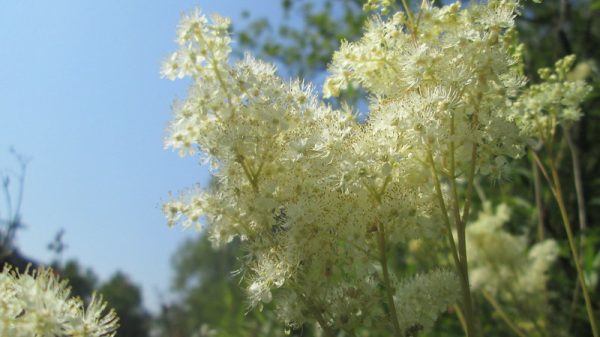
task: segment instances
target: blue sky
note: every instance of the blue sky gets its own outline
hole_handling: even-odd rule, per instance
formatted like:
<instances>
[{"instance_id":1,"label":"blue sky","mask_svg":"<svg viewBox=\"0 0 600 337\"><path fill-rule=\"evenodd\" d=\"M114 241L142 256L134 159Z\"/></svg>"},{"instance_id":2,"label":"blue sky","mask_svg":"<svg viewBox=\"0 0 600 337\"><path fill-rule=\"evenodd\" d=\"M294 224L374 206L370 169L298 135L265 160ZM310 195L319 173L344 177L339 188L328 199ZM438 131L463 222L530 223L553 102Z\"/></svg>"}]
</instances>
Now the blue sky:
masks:
<instances>
[{"instance_id":1,"label":"blue sky","mask_svg":"<svg viewBox=\"0 0 600 337\"><path fill-rule=\"evenodd\" d=\"M143 287L146 305L155 310L160 293L167 294L171 276L170 258L182 240L197 233L168 228L159 207L171 191L176 192L197 182L207 183L207 170L199 166L194 158L182 159L175 153L163 149L164 128L171 115L170 106L174 98L185 96L186 83L163 80L159 75L160 63L175 47L175 30L181 14L198 6L206 13L218 12L239 22L243 9L250 9L253 17L269 17L277 21L281 18L280 0L238 1L139 0L111 1L20 0L3 1L0 16L0 169L17 168L9 152L10 146L32 159L28 167L22 213L27 228L18 234L17 245L23 253L47 263L54 257L45 247L62 227L66 232L64 240L68 246L62 259L76 258L82 265L91 267L103 280L117 270L122 270Z\"/></svg>"}]
</instances>

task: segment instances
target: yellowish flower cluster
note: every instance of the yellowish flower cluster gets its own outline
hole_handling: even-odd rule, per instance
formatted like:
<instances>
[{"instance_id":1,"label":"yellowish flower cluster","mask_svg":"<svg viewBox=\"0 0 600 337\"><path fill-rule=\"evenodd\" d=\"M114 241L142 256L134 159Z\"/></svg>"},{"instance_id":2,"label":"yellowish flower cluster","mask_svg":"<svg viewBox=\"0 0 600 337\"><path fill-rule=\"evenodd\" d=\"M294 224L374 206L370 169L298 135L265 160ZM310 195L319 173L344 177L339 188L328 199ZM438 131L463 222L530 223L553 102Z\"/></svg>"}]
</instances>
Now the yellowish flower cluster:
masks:
<instances>
[{"instance_id":1,"label":"yellowish flower cluster","mask_svg":"<svg viewBox=\"0 0 600 337\"><path fill-rule=\"evenodd\" d=\"M525 135L545 141L551 140L556 131L557 126L562 125L567 126L579 120L581 116L580 104L592 90L591 86L586 83L583 78L569 76L575 60L575 55L570 55L556 62L554 69L543 68L538 71L542 82L528 87L514 104L514 118Z\"/></svg>"},{"instance_id":2,"label":"yellowish flower cluster","mask_svg":"<svg viewBox=\"0 0 600 337\"><path fill-rule=\"evenodd\" d=\"M80 336L91 337L110 337L115 335L118 319L114 310L106 311L107 304L98 296L94 294L86 308L80 298L72 298L66 281L60 281L51 269L40 269L33 271L27 270L23 273L14 270L7 264L0 275L0 336L29 337L33 336L46 337L65 336L76 337Z\"/></svg>"},{"instance_id":3,"label":"yellowish flower cluster","mask_svg":"<svg viewBox=\"0 0 600 337\"><path fill-rule=\"evenodd\" d=\"M351 112L334 110L319 101L312 88L298 81L285 82L276 76L275 68L248 57L231 65L220 54L228 48L219 42L229 39L220 33L227 29L195 12L183 19L184 25L194 29L180 29L178 40L182 49L168 60L163 72L168 78L181 69L194 80L187 99L177 105L166 143L186 155L201 150L206 161L211 163L217 187L212 191L190 191L163 206L170 224L198 225L203 216L211 226L209 232L215 244L225 243L237 237L244 240L250 253L245 264L249 275L248 294L254 306L277 297L279 304L292 303L296 309L282 308L279 313L290 313L283 319L292 325L315 319L324 320L326 325L350 326L375 324L374 315L365 315L363 309L382 300L379 271L375 266L379 261L379 235L385 230L384 238L389 245L399 244L413 238L438 238L443 235L439 212L433 198L427 175L397 141L391 142L386 137L398 138L388 133L376 138L377 131L373 126L356 123ZM188 55L209 55L192 66L187 65ZM196 41L205 41L206 45L198 45Z\"/></svg>"},{"instance_id":4,"label":"yellowish flower cluster","mask_svg":"<svg viewBox=\"0 0 600 337\"><path fill-rule=\"evenodd\" d=\"M484 205L484 209L479 215L476 221L467 227L467 243L469 252L471 283L474 289L481 289L493 295L508 296L523 296L532 302L536 297L545 296L549 268L558 256L558 245L555 240L548 239L535 244L529 248L527 238L509 233L503 227L510 218L510 208L504 204L498 205L495 211L489 202Z\"/></svg>"},{"instance_id":5,"label":"yellowish flower cluster","mask_svg":"<svg viewBox=\"0 0 600 337\"><path fill-rule=\"evenodd\" d=\"M430 6L426 1L417 15L394 14L388 21L376 16L369 21L362 39L354 43L343 42L330 67L331 74L324 86L325 96L336 96L350 84L362 86L370 95L368 121L358 122L348 109L335 110L318 99L311 86L296 80L287 82L279 78L274 67L249 57L231 63L227 20L217 16L210 20L197 11L183 18L177 39L180 49L165 62L162 75L169 78L191 77L192 83L187 98L175 105L174 117L169 126L166 146L178 150L182 155L199 153L211 166L216 186L208 191L192 190L163 205L170 225L199 226L202 221L210 224L208 232L216 246L238 238L244 242L247 291L253 306L275 300L280 318L292 326L315 321L325 330L340 329L352 334L359 328L410 333L430 327L447 305L457 302L457 274L447 271L434 271L406 280L387 268L389 251L415 239L444 240L452 225L463 230L458 242L464 249L464 225L469 212L466 204L461 215L456 184L467 180L471 185L476 174L500 176L511 158L519 156L525 146L524 135L513 111L515 106L530 106L517 100L526 82L521 73L521 47L517 44L514 21L518 6L517 0L491 0L485 4ZM464 307L470 303L465 252L453 246L455 262L460 273ZM530 258L540 278L547 268L534 256ZM521 247L519 241L505 235L506 242ZM386 1L370 1L369 6L386 5ZM566 105L578 100L565 98Z\"/></svg>"},{"instance_id":6,"label":"yellowish flower cluster","mask_svg":"<svg viewBox=\"0 0 600 337\"><path fill-rule=\"evenodd\" d=\"M472 5L462 11L460 2L439 8L426 5L418 14L418 19L397 12L388 22L376 17L369 21L363 39L353 43L343 42L339 51L335 53L330 68L331 74L324 86L324 96L335 96L349 84L363 86L372 96L370 122L374 128L385 129L394 134L405 136L400 141L403 146L410 146L417 158L425 158L429 149L440 168L448 170L449 144L453 144L457 164L455 176L462 175L471 159L473 143L478 146L477 157L480 173L500 175L506 166L508 157L515 157L521 154L523 145L517 126L511 121L511 98L516 96L525 83L520 71L520 61L513 19L517 8L517 1L505 0L492 1L484 5Z\"/></svg>"}]
</instances>

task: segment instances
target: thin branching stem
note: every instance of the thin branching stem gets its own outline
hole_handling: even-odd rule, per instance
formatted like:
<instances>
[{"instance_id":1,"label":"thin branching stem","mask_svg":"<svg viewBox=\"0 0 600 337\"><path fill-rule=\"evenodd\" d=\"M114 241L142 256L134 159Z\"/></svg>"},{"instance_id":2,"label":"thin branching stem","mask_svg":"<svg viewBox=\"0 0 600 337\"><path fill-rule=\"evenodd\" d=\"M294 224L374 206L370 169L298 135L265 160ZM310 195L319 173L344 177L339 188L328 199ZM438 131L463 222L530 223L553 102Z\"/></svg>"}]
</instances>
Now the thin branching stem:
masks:
<instances>
[{"instance_id":1,"label":"thin branching stem","mask_svg":"<svg viewBox=\"0 0 600 337\"><path fill-rule=\"evenodd\" d=\"M462 328L465 333L467 330L467 326L465 318L461 308L460 307L460 306L455 304L455 305L452 306L456 313Z\"/></svg>"},{"instance_id":2,"label":"thin branching stem","mask_svg":"<svg viewBox=\"0 0 600 337\"><path fill-rule=\"evenodd\" d=\"M482 292L483 296L494 309L499 316L509 327L517 336L522 337L528 337L510 318L493 296L492 296L484 290Z\"/></svg>"},{"instance_id":3,"label":"thin branching stem","mask_svg":"<svg viewBox=\"0 0 600 337\"><path fill-rule=\"evenodd\" d=\"M579 283L584 297L586 309L591 329L594 337L600 337L588 289L586 285L577 247L574 237L567 209L564 200L559 175L552 155L550 155L549 163L551 176L549 175L537 153L532 151L533 157L540 170L548 181L554 197L558 205L564 228L567 235L567 238L573 261L576 269Z\"/></svg>"},{"instance_id":4,"label":"thin branching stem","mask_svg":"<svg viewBox=\"0 0 600 337\"><path fill-rule=\"evenodd\" d=\"M552 161L550 161L551 171L554 184L555 198L559 207L559 208L565 229L574 264L578 275L578 279L584 298L588 317L592 331L594 337L599 337L599 335L597 324L593 310L591 300L582 269L578 251L574 238L568 214L563 197L560 181L557 169Z\"/></svg>"},{"instance_id":5,"label":"thin branching stem","mask_svg":"<svg viewBox=\"0 0 600 337\"><path fill-rule=\"evenodd\" d=\"M573 139L569 128L565 127L563 129L565 137L567 141L568 147L571 153L573 170L573 176L576 195L578 211L578 217L580 230L581 244L584 240L584 233L587 228L587 217L585 205L585 200L583 188L583 183L581 162L578 148Z\"/></svg>"},{"instance_id":6,"label":"thin branching stem","mask_svg":"<svg viewBox=\"0 0 600 337\"><path fill-rule=\"evenodd\" d=\"M459 238L459 251L462 251L460 236L461 238L461 231L464 231L463 221L461 219L458 193L457 189L456 178L455 153L455 143L454 139L455 133L455 118L453 113L450 119L450 134L449 151L450 159L449 178L451 187L453 207L452 207L454 218L455 224L459 233L458 240Z\"/></svg>"},{"instance_id":7,"label":"thin branching stem","mask_svg":"<svg viewBox=\"0 0 600 337\"><path fill-rule=\"evenodd\" d=\"M534 190L534 194L536 207L538 218L537 233L538 237L538 241L543 241L545 236L544 221L545 223L544 215L542 195L541 184L541 180L539 170L535 162L532 162L532 167Z\"/></svg>"},{"instance_id":8,"label":"thin branching stem","mask_svg":"<svg viewBox=\"0 0 600 337\"><path fill-rule=\"evenodd\" d=\"M384 286L385 287L386 299L388 303L389 317L390 320L394 329L394 335L398 337L402 337L403 335L399 325L397 312L395 304L393 298L393 289L390 278L389 273L387 261L387 251L385 233L385 227L383 223L379 222L378 225L378 245L380 253L380 262L382 267Z\"/></svg>"},{"instance_id":9,"label":"thin branching stem","mask_svg":"<svg viewBox=\"0 0 600 337\"><path fill-rule=\"evenodd\" d=\"M240 158L242 159L238 160L239 164L241 165L243 170L246 177L250 183L254 191L257 192L258 190L258 185L257 185L255 177L252 171L249 167L247 162L244 158Z\"/></svg>"},{"instance_id":10,"label":"thin branching stem","mask_svg":"<svg viewBox=\"0 0 600 337\"><path fill-rule=\"evenodd\" d=\"M411 31L415 32L414 31L415 23L412 12L406 0L402 0L402 4L404 8L404 10L407 15L411 27Z\"/></svg>"},{"instance_id":11,"label":"thin branching stem","mask_svg":"<svg viewBox=\"0 0 600 337\"><path fill-rule=\"evenodd\" d=\"M466 249L462 256L456 246L452 232L452 228L451 223L445 203L438 174L433 157L430 145L427 143L427 151L428 161L433 175L436 194L443 218L447 228L448 239L450 243L452 254L460 280L464 315L467 324L466 335L469 337L473 337L475 336L471 294L468 277L468 271L466 261ZM462 233L464 236L464 231Z\"/></svg>"},{"instance_id":12,"label":"thin branching stem","mask_svg":"<svg viewBox=\"0 0 600 337\"><path fill-rule=\"evenodd\" d=\"M432 171L432 175L434 179L434 185L438 202L447 231L448 239L450 246L452 254L456 267L459 268L460 264L460 260L458 255L458 251L452 233L452 228L443 196L441 188L441 184L439 178L431 152L429 145L428 148L428 163Z\"/></svg>"},{"instance_id":13,"label":"thin branching stem","mask_svg":"<svg viewBox=\"0 0 600 337\"><path fill-rule=\"evenodd\" d=\"M467 188L466 192L465 201L462 214L462 222L466 223L468 220L473 192L475 180L475 176L477 165L477 159L478 145L477 141L473 141L471 148L471 152L470 165L467 182ZM472 116L471 125L471 129L474 131L478 129L479 123L479 104L478 102L475 112ZM482 97L478 97L478 101L479 103Z\"/></svg>"}]
</instances>

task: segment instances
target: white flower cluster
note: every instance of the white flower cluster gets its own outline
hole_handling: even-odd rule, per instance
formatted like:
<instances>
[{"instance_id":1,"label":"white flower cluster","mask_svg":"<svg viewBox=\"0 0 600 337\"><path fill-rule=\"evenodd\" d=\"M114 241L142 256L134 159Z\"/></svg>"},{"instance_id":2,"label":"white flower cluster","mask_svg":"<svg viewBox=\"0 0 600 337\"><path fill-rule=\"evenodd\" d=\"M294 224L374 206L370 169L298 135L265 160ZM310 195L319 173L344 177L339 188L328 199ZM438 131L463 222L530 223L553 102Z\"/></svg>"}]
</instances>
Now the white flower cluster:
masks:
<instances>
[{"instance_id":1,"label":"white flower cluster","mask_svg":"<svg viewBox=\"0 0 600 337\"><path fill-rule=\"evenodd\" d=\"M210 224L209 235L217 246L237 238L244 240L247 289L253 306L276 299L280 318L292 326L315 321L324 329L339 329L352 333L359 327L390 329L390 323L410 334L431 326L437 315L456 300L457 276L450 272L429 272L407 282L388 270L388 253L413 239L443 240L450 225L444 204L451 205L446 181L472 180L475 173L500 175L507 164L507 158L519 156L525 144L511 109L525 83L513 20L518 7L517 0L491 0L485 4L473 4L462 8L460 2L438 8L424 3L418 15L394 14L387 22L378 17L371 19L360 42L344 43L334 57L324 89L326 96L335 96L349 84L363 86L371 96L369 119L360 124L347 109L335 110L319 100L310 86L296 80L288 82L277 77L275 68L247 56L237 62L229 62L228 20L215 16L211 21L197 11L183 18L177 39L180 49L169 58L162 69L167 78L192 77L188 97L175 105L174 117L169 126L166 145L187 156L200 152L205 162L210 162L216 186L208 191L192 190L163 205L170 225L199 226L202 220ZM457 206L453 206L459 219L453 221L457 227L463 220ZM371 1L369 6L386 5L386 1ZM395 309L399 317L389 319ZM454 201L459 201L453 185Z\"/></svg>"},{"instance_id":2,"label":"white flower cluster","mask_svg":"<svg viewBox=\"0 0 600 337\"><path fill-rule=\"evenodd\" d=\"M365 315L364 309L381 300L380 278L378 269L380 234L389 246L415 238L437 238L443 235L439 212L433 198L427 175L392 133L384 133L370 125L357 124L350 111L335 111L319 101L311 88L297 81L285 82L276 76L274 68L249 57L232 65L222 55L227 52L225 28L219 23L211 23L203 16L195 12L183 20L185 29L180 29L178 41L182 49L168 60L163 72L168 78L186 74L194 80L187 99L177 105L166 143L184 155L201 151L212 166L217 186L212 192L191 191L163 206L170 224L198 225L203 215L210 224L210 235L216 244L225 243L238 236L245 241L249 252L246 263L249 274L248 292L253 305L270 301L275 290L280 305L291 304L280 310L288 324L300 324L308 320L320 320L327 325L349 328L373 319L374 315ZM207 55L199 62L188 65L190 55Z\"/></svg>"},{"instance_id":3,"label":"white flower cluster","mask_svg":"<svg viewBox=\"0 0 600 337\"><path fill-rule=\"evenodd\" d=\"M580 104L592 90L591 86L585 83L584 79L570 77L570 72L575 60L575 55L570 55L556 62L554 69L544 68L539 70L539 74L543 82L528 87L514 104L514 118L525 135L537 138L544 141L552 138L558 125L564 124L568 125L579 120L581 116Z\"/></svg>"},{"instance_id":4,"label":"white flower cluster","mask_svg":"<svg viewBox=\"0 0 600 337\"><path fill-rule=\"evenodd\" d=\"M331 75L326 81L324 89L325 96L336 96L350 84L363 86L372 96L370 122L376 129L383 129L395 135L402 135L401 145L411 147L416 158L425 158L424 152L430 147L440 169L448 170L449 144L453 142L457 165L455 175L460 176L470 161L473 143L478 146L477 159L480 173L499 175L507 163L506 158L520 155L523 145L518 128L510 119L511 101L526 82L520 73L520 48L517 44L513 19L517 8L517 0L491 0L487 4L470 6L462 10L460 1L440 8L425 6L418 14L418 20L397 12L388 22L376 17L369 21L363 39L353 43L343 42L339 51L335 53L330 67Z\"/></svg>"},{"instance_id":5,"label":"white flower cluster","mask_svg":"<svg viewBox=\"0 0 600 337\"><path fill-rule=\"evenodd\" d=\"M407 281L402 282L398 287L396 295L394 299L397 303L399 308L398 317L401 329L406 336L414 336L422 330L426 330L432 327L436 320L439 314L443 312L447 309L448 303L453 303L459 299L459 292L455 291L459 287L458 278L454 273L444 270L438 270L424 274L418 275Z\"/></svg>"},{"instance_id":6,"label":"white flower cluster","mask_svg":"<svg viewBox=\"0 0 600 337\"><path fill-rule=\"evenodd\" d=\"M394 1L392 0L369 0L364 3L363 8L364 11L373 11L379 9L380 9L383 14L387 14L394 3Z\"/></svg>"},{"instance_id":7,"label":"white flower cluster","mask_svg":"<svg viewBox=\"0 0 600 337\"><path fill-rule=\"evenodd\" d=\"M51 269L41 269L34 271L27 270L23 273L14 270L7 264L0 275L0 335L14 337L29 337L33 336L46 337L64 336L81 337L109 337L115 335L118 319L114 310L105 311L107 304L98 296L94 295L85 309L82 299L76 298L69 298L70 290L67 286L67 281L60 281Z\"/></svg>"},{"instance_id":8,"label":"white flower cluster","mask_svg":"<svg viewBox=\"0 0 600 337\"><path fill-rule=\"evenodd\" d=\"M501 296L509 294L511 296L525 296L530 300L545 294L549 268L558 256L559 251L556 241L549 239L539 242L528 248L526 236L516 236L503 229L504 224L510 219L510 209L506 204L499 204L494 212L490 203L485 203L483 211L479 213L478 219L467 227L467 246L469 251L470 273L473 288L484 290L494 296Z\"/></svg>"}]
</instances>

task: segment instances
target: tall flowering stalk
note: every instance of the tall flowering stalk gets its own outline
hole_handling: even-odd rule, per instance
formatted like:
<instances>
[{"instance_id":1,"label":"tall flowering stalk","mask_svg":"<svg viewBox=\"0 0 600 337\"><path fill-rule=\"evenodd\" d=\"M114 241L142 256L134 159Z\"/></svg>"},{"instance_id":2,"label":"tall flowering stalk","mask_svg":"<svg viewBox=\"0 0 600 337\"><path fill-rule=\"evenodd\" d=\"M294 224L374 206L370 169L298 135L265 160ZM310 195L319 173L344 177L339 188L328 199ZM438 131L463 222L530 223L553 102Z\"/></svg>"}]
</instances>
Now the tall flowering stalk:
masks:
<instances>
[{"instance_id":1,"label":"tall flowering stalk","mask_svg":"<svg viewBox=\"0 0 600 337\"><path fill-rule=\"evenodd\" d=\"M431 327L440 313L460 299L468 336L476 336L468 269L466 231L475 176L501 176L508 165L508 159L522 155L526 140L514 116L514 104L525 83L514 25L518 4L516 0L495 0L462 8L459 2L439 8L424 1L419 13L395 13L386 20L376 15L366 25L363 38L354 43L344 42L334 56L324 88L324 96L336 96L350 84L363 87L370 95L368 121L358 122L350 109L336 110L321 101L310 85L297 80L287 82L279 78L274 67L249 57L230 63L229 20L215 15L210 20L197 10L181 20L177 41L180 47L164 64L163 75L171 79L189 77L193 80L186 100L176 103L174 117L168 128L167 145L185 155L199 154L210 166L217 183L213 191L189 190L163 206L170 225L199 226L202 221L210 224L209 235L217 246L239 237L247 249L244 266L249 297L253 307L276 299L279 317L293 328L308 322L317 322L328 337L342 331L350 335L374 330L397 336L412 336ZM446 241L456 267L452 270L434 269L412 277L400 275L390 265L390 254L414 239Z\"/></svg>"},{"instance_id":2,"label":"tall flowering stalk","mask_svg":"<svg viewBox=\"0 0 600 337\"><path fill-rule=\"evenodd\" d=\"M577 247L563 194L561 181L559 177L557 163L557 155L554 148L558 137L559 127L563 126L563 132L568 133L572 124L580 119L581 113L579 106L582 101L591 91L591 87L582 80L569 78L569 73L575 61L575 56L571 55L556 62L554 69L546 68L538 70L543 83L532 85L521 95L515 104L516 112L515 120L519 123L524 132L536 140L539 148L532 148L531 153L535 163L547 182L558 206L573 262L577 273L577 279L583 293L590 326L595 337L600 336L600 331L597 325L588 288L586 284ZM538 154L538 150L544 150L548 159L546 165Z\"/></svg>"}]
</instances>

